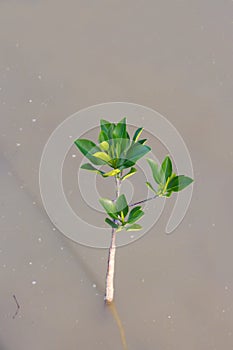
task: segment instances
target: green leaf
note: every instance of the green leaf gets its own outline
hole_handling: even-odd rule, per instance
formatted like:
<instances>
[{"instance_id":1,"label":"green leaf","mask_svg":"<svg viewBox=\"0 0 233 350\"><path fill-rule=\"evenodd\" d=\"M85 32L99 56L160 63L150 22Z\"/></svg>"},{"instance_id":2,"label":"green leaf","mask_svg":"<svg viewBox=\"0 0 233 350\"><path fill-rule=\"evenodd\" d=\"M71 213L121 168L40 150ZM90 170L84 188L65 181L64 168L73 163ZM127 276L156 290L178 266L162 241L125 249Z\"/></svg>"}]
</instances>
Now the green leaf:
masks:
<instances>
[{"instance_id":1,"label":"green leaf","mask_svg":"<svg viewBox=\"0 0 233 350\"><path fill-rule=\"evenodd\" d=\"M97 152L93 154L94 157L95 155L95 157L100 159L107 163L111 161L111 158L107 153L103 152Z\"/></svg>"},{"instance_id":2,"label":"green leaf","mask_svg":"<svg viewBox=\"0 0 233 350\"><path fill-rule=\"evenodd\" d=\"M193 181L194 180L189 177L183 175L179 175L172 178L170 182L168 184L167 188L168 192L172 191L174 192L178 192L182 190L188 186L193 182Z\"/></svg>"},{"instance_id":3,"label":"green leaf","mask_svg":"<svg viewBox=\"0 0 233 350\"><path fill-rule=\"evenodd\" d=\"M166 156L161 166L161 172L162 182L165 183L166 183L167 179L172 175L172 164L171 160L169 156Z\"/></svg>"},{"instance_id":4,"label":"green leaf","mask_svg":"<svg viewBox=\"0 0 233 350\"><path fill-rule=\"evenodd\" d=\"M109 121L102 119L100 121L101 132L102 131L107 135L108 135L109 127L110 129L111 123Z\"/></svg>"},{"instance_id":5,"label":"green leaf","mask_svg":"<svg viewBox=\"0 0 233 350\"><path fill-rule=\"evenodd\" d=\"M126 231L138 231L142 229L142 226L138 224L133 224L133 225L126 227Z\"/></svg>"},{"instance_id":6,"label":"green leaf","mask_svg":"<svg viewBox=\"0 0 233 350\"><path fill-rule=\"evenodd\" d=\"M125 137L126 135L126 118L123 118L115 127L113 131L113 138L120 139Z\"/></svg>"},{"instance_id":7,"label":"green leaf","mask_svg":"<svg viewBox=\"0 0 233 350\"><path fill-rule=\"evenodd\" d=\"M116 228L116 232L119 232L123 230L124 226L119 225L117 229Z\"/></svg>"},{"instance_id":8,"label":"green leaf","mask_svg":"<svg viewBox=\"0 0 233 350\"><path fill-rule=\"evenodd\" d=\"M122 170L118 169L115 169L111 171L103 174L103 177L109 177L114 176L120 172Z\"/></svg>"},{"instance_id":9,"label":"green leaf","mask_svg":"<svg viewBox=\"0 0 233 350\"><path fill-rule=\"evenodd\" d=\"M108 214L108 215L114 219L117 219L118 218L115 204L110 200L106 198L100 198L99 201L105 210Z\"/></svg>"},{"instance_id":10,"label":"green leaf","mask_svg":"<svg viewBox=\"0 0 233 350\"><path fill-rule=\"evenodd\" d=\"M113 221L108 218L107 219L106 217L105 222L108 224L113 228L117 229L118 227L118 225Z\"/></svg>"},{"instance_id":11,"label":"green leaf","mask_svg":"<svg viewBox=\"0 0 233 350\"><path fill-rule=\"evenodd\" d=\"M103 177L104 172L99 170L100 169L97 169L94 167L89 163L87 163L83 164L80 168L86 170L95 172L101 174Z\"/></svg>"},{"instance_id":12,"label":"green leaf","mask_svg":"<svg viewBox=\"0 0 233 350\"><path fill-rule=\"evenodd\" d=\"M93 153L100 151L99 147L97 147L95 143L89 140L85 139L77 139L74 143L85 157L89 159L93 164L98 165L102 165L106 163L100 159L93 157Z\"/></svg>"},{"instance_id":13,"label":"green leaf","mask_svg":"<svg viewBox=\"0 0 233 350\"><path fill-rule=\"evenodd\" d=\"M147 146L143 145L139 144L141 143L135 142L137 143L132 144L128 150L126 154L126 159L130 161L135 163L135 162L141 158L147 153L151 150L151 148Z\"/></svg>"},{"instance_id":14,"label":"green leaf","mask_svg":"<svg viewBox=\"0 0 233 350\"><path fill-rule=\"evenodd\" d=\"M146 182L147 187L152 191L155 193L156 193L156 191L153 187L150 182Z\"/></svg>"},{"instance_id":15,"label":"green leaf","mask_svg":"<svg viewBox=\"0 0 233 350\"><path fill-rule=\"evenodd\" d=\"M130 211L127 221L127 223L132 224L139 220L144 214L145 213L141 210L141 206L138 206L134 208Z\"/></svg>"},{"instance_id":16,"label":"green leaf","mask_svg":"<svg viewBox=\"0 0 233 350\"><path fill-rule=\"evenodd\" d=\"M132 167L128 173L124 175L121 179L123 181L137 172L137 169L133 167Z\"/></svg>"},{"instance_id":17,"label":"green leaf","mask_svg":"<svg viewBox=\"0 0 233 350\"><path fill-rule=\"evenodd\" d=\"M102 129L99 134L98 140L99 142L100 143L104 141L108 141L108 138L107 133L105 133Z\"/></svg>"},{"instance_id":18,"label":"green leaf","mask_svg":"<svg viewBox=\"0 0 233 350\"><path fill-rule=\"evenodd\" d=\"M119 215L120 215L121 212L123 212L124 218L127 214L129 209L128 206L126 198L124 194L120 195L117 199L116 203L115 207L116 205L116 210Z\"/></svg>"},{"instance_id":19,"label":"green leaf","mask_svg":"<svg viewBox=\"0 0 233 350\"><path fill-rule=\"evenodd\" d=\"M143 130L142 126L141 128L138 128L134 134L133 139L133 141L137 142Z\"/></svg>"},{"instance_id":20,"label":"green leaf","mask_svg":"<svg viewBox=\"0 0 233 350\"><path fill-rule=\"evenodd\" d=\"M102 141L99 145L100 148L105 151L108 151L109 147L109 145L107 141Z\"/></svg>"},{"instance_id":21,"label":"green leaf","mask_svg":"<svg viewBox=\"0 0 233 350\"><path fill-rule=\"evenodd\" d=\"M154 160L147 158L147 161L152 171L152 174L154 179L157 184L160 184L161 182L161 177L159 167L158 165Z\"/></svg>"},{"instance_id":22,"label":"green leaf","mask_svg":"<svg viewBox=\"0 0 233 350\"><path fill-rule=\"evenodd\" d=\"M145 144L147 140L148 139L143 139L136 141L141 144Z\"/></svg>"}]
</instances>

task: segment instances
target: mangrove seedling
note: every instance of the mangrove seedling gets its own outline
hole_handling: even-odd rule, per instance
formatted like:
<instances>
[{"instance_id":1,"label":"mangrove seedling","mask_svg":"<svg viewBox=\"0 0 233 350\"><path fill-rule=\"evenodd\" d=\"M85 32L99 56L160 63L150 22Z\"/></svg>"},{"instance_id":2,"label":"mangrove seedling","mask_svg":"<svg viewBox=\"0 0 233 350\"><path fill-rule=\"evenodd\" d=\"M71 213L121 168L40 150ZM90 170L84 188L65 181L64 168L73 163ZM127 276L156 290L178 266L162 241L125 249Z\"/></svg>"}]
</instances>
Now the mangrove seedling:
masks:
<instances>
[{"instance_id":1,"label":"mangrove seedling","mask_svg":"<svg viewBox=\"0 0 233 350\"><path fill-rule=\"evenodd\" d=\"M147 157L147 161L151 169L154 181L153 183L145 182L149 189L153 192L153 196L135 203L128 203L125 195L120 193L121 183L126 179L134 175L137 171L137 161L151 151L151 148L145 144L147 140L140 137L143 130L143 127L138 128L131 139L127 131L126 118L124 118L116 124L102 119L100 121L100 130L97 144L90 140L86 139L76 139L75 144L81 152L90 162L82 165L81 168L98 174L104 178L111 177L115 179L115 199L102 198L98 199L108 216L105 220L106 224L110 226L111 230L111 241L109 249L108 262L106 278L105 301L110 304L113 300L114 294L114 272L116 245L116 237L117 233L123 230L130 231L137 231L143 228L138 222L144 214L141 204L147 201L160 197L170 197L173 192L180 192L194 181L190 177L183 175L178 175L173 172L172 160L167 155L160 166L153 160ZM107 170L102 170L107 167Z\"/></svg>"}]
</instances>

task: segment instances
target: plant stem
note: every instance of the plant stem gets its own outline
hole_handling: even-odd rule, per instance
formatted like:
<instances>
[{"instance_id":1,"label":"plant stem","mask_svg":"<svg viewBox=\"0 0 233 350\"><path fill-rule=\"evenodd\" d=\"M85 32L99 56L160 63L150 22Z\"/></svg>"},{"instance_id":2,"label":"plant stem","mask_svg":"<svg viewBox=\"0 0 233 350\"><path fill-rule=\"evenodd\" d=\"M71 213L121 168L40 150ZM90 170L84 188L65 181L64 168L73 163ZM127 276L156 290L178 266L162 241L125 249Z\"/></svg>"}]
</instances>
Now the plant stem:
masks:
<instances>
[{"instance_id":1,"label":"plant stem","mask_svg":"<svg viewBox=\"0 0 233 350\"><path fill-rule=\"evenodd\" d=\"M115 261L116 245L115 240L116 242L116 231L113 227L112 230L111 243L110 245L108 259L108 264L106 278L105 300L106 304L111 304L113 300L114 296L114 275ZM121 182L118 176L117 175L115 176L116 186L116 196L115 201L116 201L120 194L120 188Z\"/></svg>"},{"instance_id":2,"label":"plant stem","mask_svg":"<svg viewBox=\"0 0 233 350\"><path fill-rule=\"evenodd\" d=\"M142 204L146 202L154 199L158 197L159 196L155 194L154 196L140 201L130 204L129 203L129 207L132 207L137 205Z\"/></svg>"}]
</instances>

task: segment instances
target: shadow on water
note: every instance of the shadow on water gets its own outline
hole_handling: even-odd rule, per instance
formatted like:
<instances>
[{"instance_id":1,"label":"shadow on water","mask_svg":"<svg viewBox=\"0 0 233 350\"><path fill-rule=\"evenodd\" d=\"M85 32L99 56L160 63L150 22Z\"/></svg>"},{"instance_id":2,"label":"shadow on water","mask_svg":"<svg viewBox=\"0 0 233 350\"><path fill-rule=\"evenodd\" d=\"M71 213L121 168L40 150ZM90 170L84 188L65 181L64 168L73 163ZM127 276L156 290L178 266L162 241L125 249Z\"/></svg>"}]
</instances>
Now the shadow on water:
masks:
<instances>
[{"instance_id":1,"label":"shadow on water","mask_svg":"<svg viewBox=\"0 0 233 350\"><path fill-rule=\"evenodd\" d=\"M110 310L116 322L120 333L122 345L123 346L123 350L128 350L125 334L124 328L118 313L115 303L113 301L113 303L106 305Z\"/></svg>"}]
</instances>

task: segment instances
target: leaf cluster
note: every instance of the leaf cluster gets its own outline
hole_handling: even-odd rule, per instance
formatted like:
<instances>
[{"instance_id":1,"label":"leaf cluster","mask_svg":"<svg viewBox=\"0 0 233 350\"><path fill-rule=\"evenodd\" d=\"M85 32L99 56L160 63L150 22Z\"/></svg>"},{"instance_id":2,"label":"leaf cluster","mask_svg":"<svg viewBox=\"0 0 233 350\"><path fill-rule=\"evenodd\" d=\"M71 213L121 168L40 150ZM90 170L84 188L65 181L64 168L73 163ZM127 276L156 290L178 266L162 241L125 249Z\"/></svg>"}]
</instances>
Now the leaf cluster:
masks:
<instances>
[{"instance_id":1,"label":"leaf cluster","mask_svg":"<svg viewBox=\"0 0 233 350\"><path fill-rule=\"evenodd\" d=\"M124 193L117 198L116 202L106 198L102 198L101 197L99 201L109 216L110 217L105 219L105 222L113 228L118 232L124 229L127 231L137 231L143 228L140 225L135 223L144 215L144 213L141 208L141 206L137 206L133 208L133 209L129 211L129 206L126 199Z\"/></svg>"},{"instance_id":2,"label":"leaf cluster","mask_svg":"<svg viewBox=\"0 0 233 350\"><path fill-rule=\"evenodd\" d=\"M143 128L138 128L134 134L131 141L126 125L126 118L124 118L117 124L101 119L100 122L100 131L97 144L90 140L84 139L76 139L75 144L82 153L92 164L87 163L83 164L81 168L86 170L93 171L104 177L114 176L118 174L121 180L124 180L135 173L137 171L134 166L138 160L151 150L151 148L145 145L146 139L139 139ZM93 164L99 166L108 165L112 170L105 172L93 166ZM123 176L122 170L131 168L128 173Z\"/></svg>"},{"instance_id":3,"label":"leaf cluster","mask_svg":"<svg viewBox=\"0 0 233 350\"><path fill-rule=\"evenodd\" d=\"M155 182L158 186L157 191L154 187L150 182L146 182L149 189L154 192L157 196L164 197L170 197L173 192L178 192L182 190L192 183L194 181L191 178L183 175L177 175L173 171L172 163L170 157L166 156L162 163L161 168L153 159L146 159L151 169L153 177Z\"/></svg>"}]
</instances>

